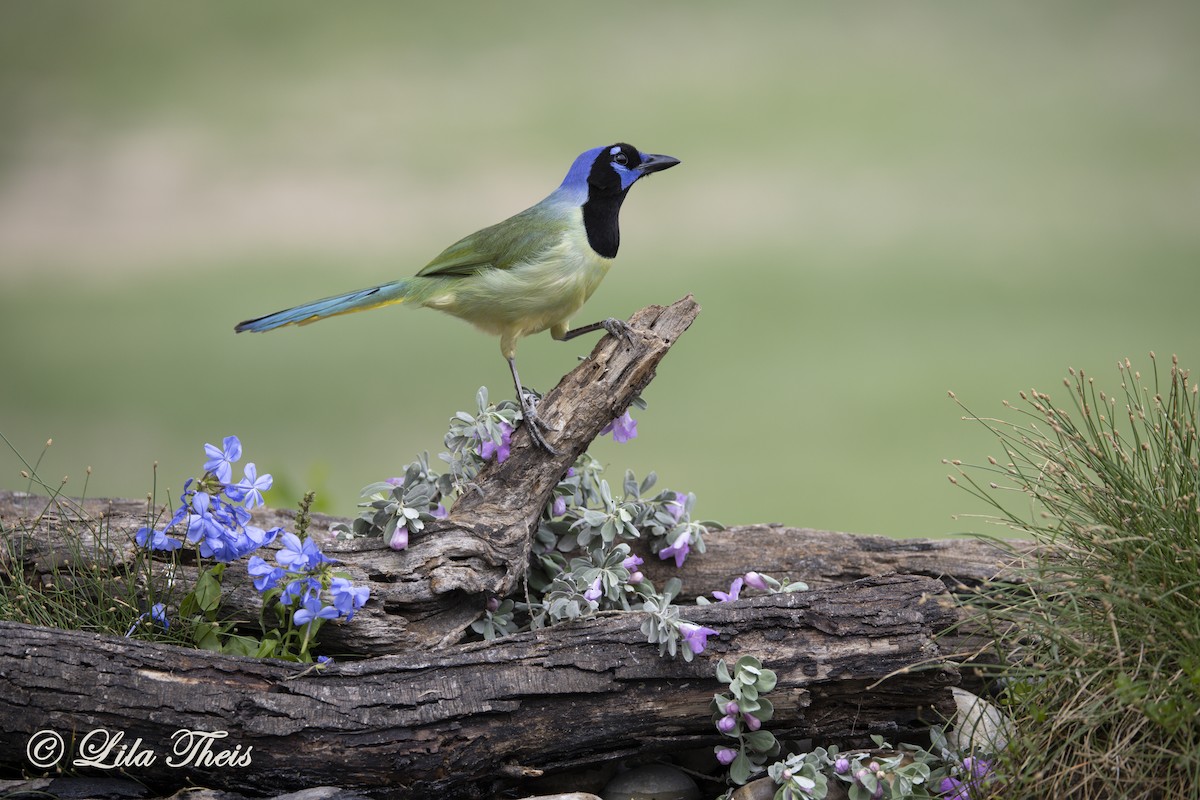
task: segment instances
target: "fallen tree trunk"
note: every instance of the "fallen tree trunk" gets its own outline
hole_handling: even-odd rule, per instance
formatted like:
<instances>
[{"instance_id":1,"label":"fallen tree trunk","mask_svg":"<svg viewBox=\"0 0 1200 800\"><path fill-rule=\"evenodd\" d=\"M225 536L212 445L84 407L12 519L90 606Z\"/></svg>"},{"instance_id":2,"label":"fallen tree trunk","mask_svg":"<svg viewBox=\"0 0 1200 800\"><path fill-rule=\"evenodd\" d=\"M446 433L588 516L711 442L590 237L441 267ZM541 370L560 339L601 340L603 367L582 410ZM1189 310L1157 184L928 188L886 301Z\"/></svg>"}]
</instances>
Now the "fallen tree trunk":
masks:
<instances>
[{"instance_id":1,"label":"fallen tree trunk","mask_svg":"<svg viewBox=\"0 0 1200 800\"><path fill-rule=\"evenodd\" d=\"M689 558L681 568L644 551L643 572L660 587L672 576L683 581L682 600L728 588L732 580L750 570L807 582L812 587L830 586L893 572L940 578L952 592L972 589L998 576L1010 576L1011 563L1030 551L1030 544L1016 543L1011 550L977 539L896 539L773 525L750 525L707 533L708 555ZM145 502L122 500L89 500L77 508L50 504L44 497L0 491L0 517L22 560L7 567L12 576L23 573L32 584L62 579L71 562L84 557L114 572L125 571L134 561L133 535L148 516ZM373 600L349 625L327 625L322 631L323 651L344 656L373 656L404 652L411 639L403 617L397 614L393 585L404 562L378 538L339 543L331 538L322 547L330 555L341 560L356 582L370 587ZM229 616L249 620L257 619L260 599L246 575L231 570L225 578ZM280 525L292 530L295 515L292 511L259 510L255 521L264 527ZM341 519L315 514L309 531L319 535ZM82 546L69 543L68 536L83 536ZM479 613L478 603L470 602L473 620ZM179 577L185 583L196 576L186 572ZM80 520L90 520L93 528L80 528ZM0 562L0 578L6 573Z\"/></svg>"},{"instance_id":2,"label":"fallen tree trunk","mask_svg":"<svg viewBox=\"0 0 1200 800\"><path fill-rule=\"evenodd\" d=\"M94 635L0 622L0 765L11 770L48 766L55 733L65 746L58 766L90 758L97 769L119 763L130 776L162 790L190 783L261 792L334 784L383 797L481 797L521 774L718 744L710 719L708 703L721 686L714 678L714 660L753 652L778 673L773 729L778 736L852 742L875 732L903 740L954 708L948 688L957 681L954 669L938 661L933 636L957 619L942 582L919 576L888 576L830 588L688 609L687 617L721 632L692 663L662 658L640 631L642 613L620 613L489 642L338 664L307 673L297 665L247 659Z\"/></svg>"}]
</instances>

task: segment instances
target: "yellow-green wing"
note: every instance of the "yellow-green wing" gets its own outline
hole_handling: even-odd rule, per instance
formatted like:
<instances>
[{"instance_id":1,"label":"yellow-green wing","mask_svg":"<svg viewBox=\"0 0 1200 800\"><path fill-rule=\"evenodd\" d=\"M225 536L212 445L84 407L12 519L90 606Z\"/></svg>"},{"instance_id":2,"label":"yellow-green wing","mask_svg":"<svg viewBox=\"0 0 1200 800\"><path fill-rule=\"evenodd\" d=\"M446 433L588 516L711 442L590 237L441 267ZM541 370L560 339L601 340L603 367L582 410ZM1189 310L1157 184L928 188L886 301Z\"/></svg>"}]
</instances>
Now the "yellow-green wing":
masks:
<instances>
[{"instance_id":1,"label":"yellow-green wing","mask_svg":"<svg viewBox=\"0 0 1200 800\"><path fill-rule=\"evenodd\" d=\"M488 269L509 269L518 264L536 261L541 254L559 243L569 223L567 209L539 204L497 224L472 233L449 247L416 274L420 276L467 277Z\"/></svg>"}]
</instances>

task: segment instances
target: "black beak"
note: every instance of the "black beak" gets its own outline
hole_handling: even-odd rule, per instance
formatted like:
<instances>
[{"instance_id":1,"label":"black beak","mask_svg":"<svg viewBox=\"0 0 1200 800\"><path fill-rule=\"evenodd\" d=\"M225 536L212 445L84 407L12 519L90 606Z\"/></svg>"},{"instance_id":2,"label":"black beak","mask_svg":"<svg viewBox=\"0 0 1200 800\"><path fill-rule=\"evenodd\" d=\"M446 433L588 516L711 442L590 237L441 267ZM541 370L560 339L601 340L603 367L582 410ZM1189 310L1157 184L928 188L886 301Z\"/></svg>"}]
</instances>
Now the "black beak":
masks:
<instances>
[{"instance_id":1,"label":"black beak","mask_svg":"<svg viewBox=\"0 0 1200 800\"><path fill-rule=\"evenodd\" d=\"M642 159L642 163L636 168L644 174L660 171L667 169L681 163L680 160L670 156L653 154L643 154Z\"/></svg>"}]
</instances>

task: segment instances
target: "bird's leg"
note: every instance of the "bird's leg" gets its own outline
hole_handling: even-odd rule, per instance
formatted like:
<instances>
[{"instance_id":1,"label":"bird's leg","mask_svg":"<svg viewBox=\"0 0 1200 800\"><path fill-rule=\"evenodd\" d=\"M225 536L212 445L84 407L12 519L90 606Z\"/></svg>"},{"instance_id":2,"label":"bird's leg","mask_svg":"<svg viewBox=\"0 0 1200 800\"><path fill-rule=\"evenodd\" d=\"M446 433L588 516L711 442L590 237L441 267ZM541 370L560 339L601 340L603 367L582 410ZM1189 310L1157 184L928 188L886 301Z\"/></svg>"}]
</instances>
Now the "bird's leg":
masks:
<instances>
[{"instance_id":1,"label":"bird's leg","mask_svg":"<svg viewBox=\"0 0 1200 800\"><path fill-rule=\"evenodd\" d=\"M554 337L561 341L566 341L588 333L603 329L612 336L631 342L633 329L624 321L614 318L608 318L601 321L565 331Z\"/></svg>"},{"instance_id":2,"label":"bird's leg","mask_svg":"<svg viewBox=\"0 0 1200 800\"><path fill-rule=\"evenodd\" d=\"M551 455L558 455L557 450L548 443L541 430L554 430L539 418L536 413L536 401L532 394L527 392L522 385L515 364L515 357L507 356L516 391L522 410L522 415L532 440L539 446Z\"/></svg>"}]
</instances>

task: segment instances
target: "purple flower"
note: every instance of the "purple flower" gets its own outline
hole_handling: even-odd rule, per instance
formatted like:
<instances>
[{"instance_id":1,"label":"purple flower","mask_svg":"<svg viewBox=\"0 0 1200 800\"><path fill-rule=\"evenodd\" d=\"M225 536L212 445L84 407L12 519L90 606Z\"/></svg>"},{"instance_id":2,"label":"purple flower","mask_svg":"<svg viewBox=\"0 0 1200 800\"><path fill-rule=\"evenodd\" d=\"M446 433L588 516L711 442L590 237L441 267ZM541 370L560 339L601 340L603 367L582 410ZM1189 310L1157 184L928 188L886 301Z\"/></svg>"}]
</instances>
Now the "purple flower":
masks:
<instances>
[{"instance_id":1,"label":"purple flower","mask_svg":"<svg viewBox=\"0 0 1200 800\"><path fill-rule=\"evenodd\" d=\"M668 558L674 557L678 569L682 566L690 550L690 533L687 531L683 531L670 546L659 551L658 555L660 559L664 560Z\"/></svg>"},{"instance_id":2,"label":"purple flower","mask_svg":"<svg viewBox=\"0 0 1200 800\"><path fill-rule=\"evenodd\" d=\"M979 786L989 773L991 766L989 761L969 756L964 758L961 767L966 779L948 777L942 780L939 788L947 800L970 800L972 788Z\"/></svg>"},{"instance_id":3,"label":"purple flower","mask_svg":"<svg viewBox=\"0 0 1200 800\"><path fill-rule=\"evenodd\" d=\"M254 556L249 559L247 567L248 574L254 577L255 588L262 593L277 586L286 574L282 568L272 566L260 557Z\"/></svg>"},{"instance_id":4,"label":"purple flower","mask_svg":"<svg viewBox=\"0 0 1200 800\"><path fill-rule=\"evenodd\" d=\"M951 777L942 779L939 789L945 800L970 800L968 787L961 780Z\"/></svg>"},{"instance_id":5,"label":"purple flower","mask_svg":"<svg viewBox=\"0 0 1200 800\"><path fill-rule=\"evenodd\" d=\"M724 710L726 715L734 715L739 714L740 708L736 700L730 700L725 706Z\"/></svg>"},{"instance_id":6,"label":"purple flower","mask_svg":"<svg viewBox=\"0 0 1200 800\"><path fill-rule=\"evenodd\" d=\"M334 577L331 582L330 588L333 599L333 604L340 614L345 617L347 622L351 620L357 610L363 607L369 598L370 592L369 587L363 586L355 586L346 578Z\"/></svg>"},{"instance_id":7,"label":"purple flower","mask_svg":"<svg viewBox=\"0 0 1200 800\"><path fill-rule=\"evenodd\" d=\"M682 517L686 508L687 495L678 492L674 492L674 500L670 500L665 503L665 509L672 518L677 525Z\"/></svg>"},{"instance_id":8,"label":"purple flower","mask_svg":"<svg viewBox=\"0 0 1200 800\"><path fill-rule=\"evenodd\" d=\"M757 731L761 726L761 720L751 714L743 713L742 718L746 726L749 731Z\"/></svg>"},{"instance_id":9,"label":"purple flower","mask_svg":"<svg viewBox=\"0 0 1200 800\"><path fill-rule=\"evenodd\" d=\"M846 774L850 769L850 762L845 756L839 756L834 763L834 769L837 774Z\"/></svg>"},{"instance_id":10,"label":"purple flower","mask_svg":"<svg viewBox=\"0 0 1200 800\"><path fill-rule=\"evenodd\" d=\"M601 577L598 576L592 583L588 590L584 592L584 598L590 602L595 602L600 599L603 593L601 585Z\"/></svg>"},{"instance_id":11,"label":"purple flower","mask_svg":"<svg viewBox=\"0 0 1200 800\"><path fill-rule=\"evenodd\" d=\"M636 555L631 555L622 561L622 567L632 572L636 571L636 568L644 563L644 560L640 557Z\"/></svg>"},{"instance_id":12,"label":"purple flower","mask_svg":"<svg viewBox=\"0 0 1200 800\"><path fill-rule=\"evenodd\" d=\"M250 462L245 465L243 480L237 484L226 487L226 493L232 500L244 503L246 509L251 509L264 504L263 493L271 488L273 480L270 474L259 476L254 462Z\"/></svg>"},{"instance_id":13,"label":"purple flower","mask_svg":"<svg viewBox=\"0 0 1200 800\"><path fill-rule=\"evenodd\" d=\"M558 496L554 498L551 511L551 516L556 517L562 517L566 512L566 498L563 496Z\"/></svg>"},{"instance_id":14,"label":"purple flower","mask_svg":"<svg viewBox=\"0 0 1200 800\"><path fill-rule=\"evenodd\" d=\"M637 422L630 414L628 410L621 416L615 419L607 425L601 430L600 435L612 434L614 442L623 443L630 441L637 436Z\"/></svg>"},{"instance_id":15,"label":"purple flower","mask_svg":"<svg viewBox=\"0 0 1200 800\"><path fill-rule=\"evenodd\" d=\"M304 597L301 608L295 611L293 617L293 624L297 627L310 623L318 619L336 619L339 615L338 610L332 606L323 605L317 591L309 591Z\"/></svg>"},{"instance_id":16,"label":"purple flower","mask_svg":"<svg viewBox=\"0 0 1200 800\"><path fill-rule=\"evenodd\" d=\"M633 571L625 582L629 585L637 585L644 581L645 575L639 571Z\"/></svg>"},{"instance_id":17,"label":"purple flower","mask_svg":"<svg viewBox=\"0 0 1200 800\"><path fill-rule=\"evenodd\" d=\"M716 757L720 764L727 766L735 760L738 754L738 751L730 748L718 747L715 751Z\"/></svg>"},{"instance_id":18,"label":"purple flower","mask_svg":"<svg viewBox=\"0 0 1200 800\"><path fill-rule=\"evenodd\" d=\"M501 432L501 441L498 445L490 439L482 441L477 448L477 452L483 460L487 461L495 457L497 461L501 463L509 457L511 450L511 438L514 428L506 422L500 422L498 426Z\"/></svg>"},{"instance_id":19,"label":"purple flower","mask_svg":"<svg viewBox=\"0 0 1200 800\"><path fill-rule=\"evenodd\" d=\"M971 775L973 779L978 780L983 778L989 773L991 765L989 761L970 756L966 756L963 760L962 764L964 771Z\"/></svg>"},{"instance_id":20,"label":"purple flower","mask_svg":"<svg viewBox=\"0 0 1200 800\"><path fill-rule=\"evenodd\" d=\"M729 734L736 728L737 722L736 718L730 715L725 715L715 724L720 733Z\"/></svg>"},{"instance_id":21,"label":"purple flower","mask_svg":"<svg viewBox=\"0 0 1200 800\"><path fill-rule=\"evenodd\" d=\"M409 544L409 531L406 525L398 525L391 537L389 541L389 548L399 551L407 548Z\"/></svg>"},{"instance_id":22,"label":"purple flower","mask_svg":"<svg viewBox=\"0 0 1200 800\"><path fill-rule=\"evenodd\" d=\"M495 613L499 608L501 604L500 598L494 595L488 597L486 604L486 608L488 612Z\"/></svg>"},{"instance_id":23,"label":"purple flower","mask_svg":"<svg viewBox=\"0 0 1200 800\"><path fill-rule=\"evenodd\" d=\"M731 584L729 592L715 591L711 594L721 602L730 602L738 600L741 589L743 585L743 578L737 577Z\"/></svg>"},{"instance_id":24,"label":"purple flower","mask_svg":"<svg viewBox=\"0 0 1200 800\"><path fill-rule=\"evenodd\" d=\"M430 516L436 519L445 519L449 517L448 512L444 506L445 505L439 503L429 511Z\"/></svg>"},{"instance_id":25,"label":"purple flower","mask_svg":"<svg viewBox=\"0 0 1200 800\"><path fill-rule=\"evenodd\" d=\"M770 590L764 576L756 572L752 571L746 573L744 577L745 585L763 591Z\"/></svg>"},{"instance_id":26,"label":"purple flower","mask_svg":"<svg viewBox=\"0 0 1200 800\"><path fill-rule=\"evenodd\" d=\"M704 651L707 645L707 640L708 636L718 635L718 631L705 627L686 622L679 622L679 630L692 652L698 654Z\"/></svg>"},{"instance_id":27,"label":"purple flower","mask_svg":"<svg viewBox=\"0 0 1200 800\"><path fill-rule=\"evenodd\" d=\"M230 483L232 475L232 463L241 459L242 451L240 440L235 436L227 436L223 441L223 447L219 448L214 445L206 443L204 447L208 459L203 466L205 470L214 474L222 484Z\"/></svg>"}]
</instances>

